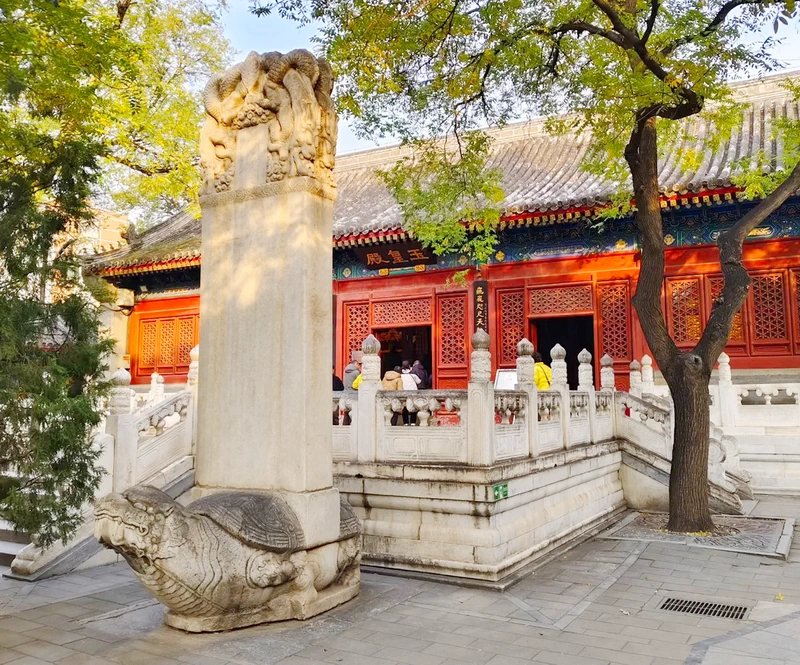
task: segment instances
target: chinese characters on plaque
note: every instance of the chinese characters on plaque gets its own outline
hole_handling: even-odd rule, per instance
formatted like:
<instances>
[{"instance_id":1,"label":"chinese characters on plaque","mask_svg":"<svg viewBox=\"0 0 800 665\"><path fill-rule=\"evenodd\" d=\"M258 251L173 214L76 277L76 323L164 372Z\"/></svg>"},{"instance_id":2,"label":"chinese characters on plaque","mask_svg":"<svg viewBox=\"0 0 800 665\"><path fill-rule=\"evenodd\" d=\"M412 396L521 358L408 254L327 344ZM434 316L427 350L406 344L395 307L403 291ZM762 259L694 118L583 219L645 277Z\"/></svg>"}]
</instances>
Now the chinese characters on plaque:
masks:
<instances>
[{"instance_id":1,"label":"chinese characters on plaque","mask_svg":"<svg viewBox=\"0 0 800 665\"><path fill-rule=\"evenodd\" d=\"M408 242L382 246L356 247L354 251L358 258L368 269L379 270L437 264L437 260L432 251L416 242Z\"/></svg>"},{"instance_id":2,"label":"chinese characters on plaque","mask_svg":"<svg viewBox=\"0 0 800 665\"><path fill-rule=\"evenodd\" d=\"M474 305L474 331L481 327L484 331L488 331L488 282L484 281L476 281L473 283Z\"/></svg>"}]
</instances>

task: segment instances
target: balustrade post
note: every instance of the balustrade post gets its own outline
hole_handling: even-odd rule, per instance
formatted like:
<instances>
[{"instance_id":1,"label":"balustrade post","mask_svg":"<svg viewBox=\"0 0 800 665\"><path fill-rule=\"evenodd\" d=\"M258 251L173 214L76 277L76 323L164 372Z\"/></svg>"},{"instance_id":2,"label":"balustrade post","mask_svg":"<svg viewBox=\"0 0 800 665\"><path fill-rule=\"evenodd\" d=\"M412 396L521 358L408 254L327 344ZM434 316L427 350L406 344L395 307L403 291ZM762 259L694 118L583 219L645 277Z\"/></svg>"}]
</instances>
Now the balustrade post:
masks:
<instances>
[{"instance_id":1,"label":"balustrade post","mask_svg":"<svg viewBox=\"0 0 800 665\"><path fill-rule=\"evenodd\" d=\"M592 359L592 355L585 347L578 355L579 366L578 373L578 390L587 393L588 397L588 406L590 437L590 441L595 442L597 438L596 408L595 393Z\"/></svg>"},{"instance_id":2,"label":"balustrade post","mask_svg":"<svg viewBox=\"0 0 800 665\"><path fill-rule=\"evenodd\" d=\"M377 419L383 415L377 413L377 393L381 388L380 376L381 364L379 353L381 348L380 343L374 335L370 334L362 343L362 376L358 391L358 395L356 411L356 421L353 425L357 439L356 444L358 462L375 462L377 453Z\"/></svg>"},{"instance_id":3,"label":"balustrade post","mask_svg":"<svg viewBox=\"0 0 800 665\"><path fill-rule=\"evenodd\" d=\"M565 450L570 444L570 393L567 375L566 350L560 344L556 344L550 351L552 362L551 368L552 374L551 389L560 393L561 399L561 407L560 412L561 418L562 440L562 446Z\"/></svg>"},{"instance_id":4,"label":"balustrade post","mask_svg":"<svg viewBox=\"0 0 800 665\"><path fill-rule=\"evenodd\" d=\"M528 449L530 457L538 457L538 390L534 380L535 374L535 362L533 358L534 346L528 339L524 338L517 344L517 357L516 361L517 381L516 389L527 394L528 402L527 415Z\"/></svg>"},{"instance_id":5,"label":"balustrade post","mask_svg":"<svg viewBox=\"0 0 800 665\"><path fill-rule=\"evenodd\" d=\"M642 394L642 380L641 365L638 361L634 360L630 364L630 394L641 398Z\"/></svg>"},{"instance_id":6,"label":"balustrade post","mask_svg":"<svg viewBox=\"0 0 800 665\"><path fill-rule=\"evenodd\" d=\"M191 446L192 456L195 452L197 439L197 425L199 382L199 345L197 345L190 350L190 361L187 379L187 391L191 392L192 398L190 408L190 416L189 421L191 437Z\"/></svg>"},{"instance_id":7,"label":"balustrade post","mask_svg":"<svg viewBox=\"0 0 800 665\"><path fill-rule=\"evenodd\" d=\"M730 358L727 353L723 352L719 355L718 378L718 390L720 414L720 423L722 427L734 427L736 420L735 416L738 402L738 398L733 386L731 373Z\"/></svg>"},{"instance_id":8,"label":"balustrade post","mask_svg":"<svg viewBox=\"0 0 800 665\"><path fill-rule=\"evenodd\" d=\"M136 459L138 448L138 434L132 414L130 391L131 375L126 369L122 368L114 373L111 378L112 387L109 405L109 414L106 420L106 433L113 437L113 462L107 467L112 470L112 485L113 491L120 492L135 483L135 475Z\"/></svg>"},{"instance_id":9,"label":"balustrade post","mask_svg":"<svg viewBox=\"0 0 800 665\"><path fill-rule=\"evenodd\" d=\"M490 336L480 327L472 336L471 375L468 385L467 430L467 463L476 466L491 466L495 460L495 410L494 389L491 379L491 355L489 351Z\"/></svg>"},{"instance_id":10,"label":"balustrade post","mask_svg":"<svg viewBox=\"0 0 800 665\"><path fill-rule=\"evenodd\" d=\"M601 366L600 379L601 390L610 392L614 392L616 390L615 377L615 373L613 365L614 361L608 354L605 354L600 361Z\"/></svg>"},{"instance_id":11,"label":"balustrade post","mask_svg":"<svg viewBox=\"0 0 800 665\"><path fill-rule=\"evenodd\" d=\"M164 381L163 377L154 371L151 375L150 388L147 401L152 404L162 401L164 398Z\"/></svg>"},{"instance_id":12,"label":"balustrade post","mask_svg":"<svg viewBox=\"0 0 800 665\"><path fill-rule=\"evenodd\" d=\"M653 365L653 360L649 355L645 354L642 358L641 363L641 389L643 394L655 395L655 389Z\"/></svg>"}]
</instances>

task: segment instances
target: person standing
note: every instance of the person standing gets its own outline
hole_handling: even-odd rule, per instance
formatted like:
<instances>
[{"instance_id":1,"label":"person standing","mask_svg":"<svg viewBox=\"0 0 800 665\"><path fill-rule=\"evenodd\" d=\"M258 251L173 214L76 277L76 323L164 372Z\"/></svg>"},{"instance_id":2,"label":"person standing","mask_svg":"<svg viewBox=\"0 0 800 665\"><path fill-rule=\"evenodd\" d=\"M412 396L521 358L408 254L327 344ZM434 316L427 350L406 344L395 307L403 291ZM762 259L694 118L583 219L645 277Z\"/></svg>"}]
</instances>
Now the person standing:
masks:
<instances>
[{"instance_id":1,"label":"person standing","mask_svg":"<svg viewBox=\"0 0 800 665\"><path fill-rule=\"evenodd\" d=\"M332 374L333 382L332 380L333 387L333 391L344 391L344 385L341 379L336 375L335 370L335 365L332 369Z\"/></svg>"},{"instance_id":2,"label":"person standing","mask_svg":"<svg viewBox=\"0 0 800 665\"><path fill-rule=\"evenodd\" d=\"M408 360L404 360L402 366L401 375L403 386L403 390L410 391L417 391L421 379L416 375L411 373L411 365ZM406 426L415 424L416 419L407 408L403 408L403 421Z\"/></svg>"},{"instance_id":3,"label":"person standing","mask_svg":"<svg viewBox=\"0 0 800 665\"><path fill-rule=\"evenodd\" d=\"M398 366L391 370L387 371L384 376L382 382L382 389L385 391L396 391L403 390L403 382L401 374L401 368ZM390 422L392 426L396 426L400 414L396 412L392 414Z\"/></svg>"},{"instance_id":4,"label":"person standing","mask_svg":"<svg viewBox=\"0 0 800 665\"><path fill-rule=\"evenodd\" d=\"M534 382L539 390L545 391L550 390L552 381L552 372L550 367L544 363L542 355L538 352L534 352L533 357L535 362L534 371Z\"/></svg>"},{"instance_id":5,"label":"person standing","mask_svg":"<svg viewBox=\"0 0 800 665\"><path fill-rule=\"evenodd\" d=\"M429 376L422 363L420 360L416 360L411 368L411 373L419 378L418 388L422 390L430 388Z\"/></svg>"},{"instance_id":6,"label":"person standing","mask_svg":"<svg viewBox=\"0 0 800 665\"><path fill-rule=\"evenodd\" d=\"M343 379L344 389L349 390L355 389L353 385L356 379L360 374L360 364L361 354L357 351L353 351L351 357L351 361L345 368L343 375Z\"/></svg>"}]
</instances>

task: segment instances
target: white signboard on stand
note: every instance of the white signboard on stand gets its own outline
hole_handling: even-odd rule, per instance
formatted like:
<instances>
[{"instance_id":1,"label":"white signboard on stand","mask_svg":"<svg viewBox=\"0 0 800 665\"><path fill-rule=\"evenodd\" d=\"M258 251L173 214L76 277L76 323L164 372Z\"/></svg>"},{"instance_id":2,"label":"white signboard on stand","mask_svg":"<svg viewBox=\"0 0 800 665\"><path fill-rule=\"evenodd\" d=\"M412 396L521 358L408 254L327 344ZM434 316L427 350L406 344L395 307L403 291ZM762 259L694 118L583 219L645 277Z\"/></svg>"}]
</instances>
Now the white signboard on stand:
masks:
<instances>
[{"instance_id":1,"label":"white signboard on stand","mask_svg":"<svg viewBox=\"0 0 800 665\"><path fill-rule=\"evenodd\" d=\"M517 385L517 374L516 369L498 369L495 376L494 387L495 390L515 390Z\"/></svg>"}]
</instances>

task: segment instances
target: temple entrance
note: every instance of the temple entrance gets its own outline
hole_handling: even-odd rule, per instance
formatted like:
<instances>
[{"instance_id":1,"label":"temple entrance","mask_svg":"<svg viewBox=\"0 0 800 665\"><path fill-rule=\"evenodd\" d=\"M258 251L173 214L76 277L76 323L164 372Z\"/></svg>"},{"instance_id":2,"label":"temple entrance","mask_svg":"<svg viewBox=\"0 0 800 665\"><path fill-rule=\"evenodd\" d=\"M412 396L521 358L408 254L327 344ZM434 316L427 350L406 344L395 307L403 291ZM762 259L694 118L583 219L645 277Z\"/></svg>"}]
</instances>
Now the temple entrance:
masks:
<instances>
[{"instance_id":1,"label":"temple entrance","mask_svg":"<svg viewBox=\"0 0 800 665\"><path fill-rule=\"evenodd\" d=\"M432 374L432 326L410 326L408 327L394 327L386 329L376 329L372 332L381 344L381 377L385 372L393 369L397 366L401 366L403 361L408 360L412 365L415 360L420 360L428 372Z\"/></svg>"},{"instance_id":2,"label":"temple entrance","mask_svg":"<svg viewBox=\"0 0 800 665\"><path fill-rule=\"evenodd\" d=\"M568 381L571 389L576 389L578 382L578 353L585 348L594 356L594 332L593 317L589 315L579 316L540 318L531 320L531 338L537 351L541 353L545 363L552 365L550 351L557 343L564 347L567 354L566 359L568 371Z\"/></svg>"}]
</instances>

